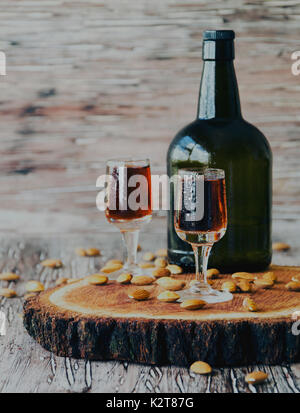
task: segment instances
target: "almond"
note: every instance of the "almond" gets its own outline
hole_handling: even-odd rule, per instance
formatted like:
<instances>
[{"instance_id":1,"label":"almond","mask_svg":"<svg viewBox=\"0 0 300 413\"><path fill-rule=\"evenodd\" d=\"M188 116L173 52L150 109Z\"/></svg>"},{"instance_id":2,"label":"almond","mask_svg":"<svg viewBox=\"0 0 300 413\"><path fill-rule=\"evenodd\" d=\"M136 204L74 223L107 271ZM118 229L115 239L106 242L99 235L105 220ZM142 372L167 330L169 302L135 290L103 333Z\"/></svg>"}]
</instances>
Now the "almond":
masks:
<instances>
[{"instance_id":1,"label":"almond","mask_svg":"<svg viewBox=\"0 0 300 413\"><path fill-rule=\"evenodd\" d=\"M171 278L172 277L160 277L156 282L159 286L166 290L170 290L175 291L183 289L185 285L185 281Z\"/></svg>"},{"instance_id":2,"label":"almond","mask_svg":"<svg viewBox=\"0 0 300 413\"><path fill-rule=\"evenodd\" d=\"M164 302L172 302L176 301L181 297L178 294L173 291L166 291L168 290L164 291L157 296L157 299Z\"/></svg>"},{"instance_id":3,"label":"almond","mask_svg":"<svg viewBox=\"0 0 300 413\"><path fill-rule=\"evenodd\" d=\"M167 249L163 248L159 249L158 249L155 254L156 256L161 257L167 257L168 254Z\"/></svg>"},{"instance_id":4,"label":"almond","mask_svg":"<svg viewBox=\"0 0 300 413\"><path fill-rule=\"evenodd\" d=\"M150 292L146 290L142 289L136 289L136 290L132 292L129 296L129 297L139 301L141 300L145 300L149 298L150 294Z\"/></svg>"},{"instance_id":5,"label":"almond","mask_svg":"<svg viewBox=\"0 0 300 413\"><path fill-rule=\"evenodd\" d=\"M194 310L201 309L206 303L205 301L198 299L190 299L183 301L180 305L181 308L188 310Z\"/></svg>"},{"instance_id":6,"label":"almond","mask_svg":"<svg viewBox=\"0 0 300 413\"><path fill-rule=\"evenodd\" d=\"M220 273L219 270L212 268L213 269L208 269L206 275L207 279L213 279L217 278Z\"/></svg>"},{"instance_id":7,"label":"almond","mask_svg":"<svg viewBox=\"0 0 300 413\"><path fill-rule=\"evenodd\" d=\"M15 297L17 294L15 290L8 288L0 288L0 297L3 296L1 297L11 298Z\"/></svg>"},{"instance_id":8,"label":"almond","mask_svg":"<svg viewBox=\"0 0 300 413\"><path fill-rule=\"evenodd\" d=\"M240 280L237 285L237 286L240 290L242 292L249 292L251 291L252 287L249 281L245 280Z\"/></svg>"},{"instance_id":9,"label":"almond","mask_svg":"<svg viewBox=\"0 0 300 413\"><path fill-rule=\"evenodd\" d=\"M233 274L232 273L232 278L237 279L244 279L250 281L254 281L257 277L254 275L250 273L244 272L237 272Z\"/></svg>"},{"instance_id":10,"label":"almond","mask_svg":"<svg viewBox=\"0 0 300 413\"><path fill-rule=\"evenodd\" d=\"M155 265L154 264L149 262L144 262L146 263L141 263L140 262L139 267L143 269L151 268L155 268Z\"/></svg>"},{"instance_id":11,"label":"almond","mask_svg":"<svg viewBox=\"0 0 300 413\"><path fill-rule=\"evenodd\" d=\"M40 282L35 280L31 280L26 283L25 288L27 292L39 292L44 291L44 285Z\"/></svg>"},{"instance_id":12,"label":"almond","mask_svg":"<svg viewBox=\"0 0 300 413\"><path fill-rule=\"evenodd\" d=\"M61 260L57 259L46 259L41 262L41 264L42 266L52 268L58 268L62 267L62 263Z\"/></svg>"},{"instance_id":13,"label":"almond","mask_svg":"<svg viewBox=\"0 0 300 413\"><path fill-rule=\"evenodd\" d=\"M154 282L154 278L153 277L145 276L134 276L131 280L131 282L132 284L140 286L145 285L149 285L153 283Z\"/></svg>"},{"instance_id":14,"label":"almond","mask_svg":"<svg viewBox=\"0 0 300 413\"><path fill-rule=\"evenodd\" d=\"M206 375L204 374L209 374L212 372L212 368L211 367L208 363L201 361L196 361L190 366L190 370L197 374Z\"/></svg>"},{"instance_id":15,"label":"almond","mask_svg":"<svg viewBox=\"0 0 300 413\"><path fill-rule=\"evenodd\" d=\"M153 261L155 259L155 255L151 252L146 252L143 256L143 260L146 261Z\"/></svg>"},{"instance_id":16,"label":"almond","mask_svg":"<svg viewBox=\"0 0 300 413\"><path fill-rule=\"evenodd\" d=\"M222 287L221 287L223 291L231 292L235 292L237 289L236 285L235 283L231 281L227 281L222 284Z\"/></svg>"},{"instance_id":17,"label":"almond","mask_svg":"<svg viewBox=\"0 0 300 413\"><path fill-rule=\"evenodd\" d=\"M254 384L252 385L258 384L263 382L268 378L268 374L264 372L260 371L256 371L251 373L250 373L245 376L245 381L249 384Z\"/></svg>"},{"instance_id":18,"label":"almond","mask_svg":"<svg viewBox=\"0 0 300 413\"><path fill-rule=\"evenodd\" d=\"M20 279L20 276L17 274L9 272L5 272L7 273L0 273L0 280L5 281L15 281Z\"/></svg>"},{"instance_id":19,"label":"almond","mask_svg":"<svg viewBox=\"0 0 300 413\"><path fill-rule=\"evenodd\" d=\"M166 268L158 268L154 270L153 269L152 275L157 278L164 277L169 277L171 274L170 270Z\"/></svg>"},{"instance_id":20,"label":"almond","mask_svg":"<svg viewBox=\"0 0 300 413\"><path fill-rule=\"evenodd\" d=\"M243 307L248 311L254 312L258 311L258 309L257 304L250 298L248 297L243 300Z\"/></svg>"},{"instance_id":21,"label":"almond","mask_svg":"<svg viewBox=\"0 0 300 413\"><path fill-rule=\"evenodd\" d=\"M264 279L256 279L254 282L254 283L257 287L267 289L271 288L274 284L274 282L270 280Z\"/></svg>"},{"instance_id":22,"label":"almond","mask_svg":"<svg viewBox=\"0 0 300 413\"><path fill-rule=\"evenodd\" d=\"M288 283L285 286L285 288L291 291L300 291L300 282L292 281Z\"/></svg>"},{"instance_id":23,"label":"almond","mask_svg":"<svg viewBox=\"0 0 300 413\"><path fill-rule=\"evenodd\" d=\"M100 274L93 274L91 275L86 277L85 279L89 284L94 285L99 285L106 284L108 280L108 277L104 275Z\"/></svg>"},{"instance_id":24,"label":"almond","mask_svg":"<svg viewBox=\"0 0 300 413\"><path fill-rule=\"evenodd\" d=\"M58 286L64 284L66 284L68 282L68 278L64 277L60 277L62 278L58 278L55 282L56 285Z\"/></svg>"},{"instance_id":25,"label":"almond","mask_svg":"<svg viewBox=\"0 0 300 413\"><path fill-rule=\"evenodd\" d=\"M78 256L85 256L87 255L85 249L81 248L77 248L76 247L75 252Z\"/></svg>"},{"instance_id":26,"label":"almond","mask_svg":"<svg viewBox=\"0 0 300 413\"><path fill-rule=\"evenodd\" d=\"M275 272L268 272L262 275L263 279L268 280L273 282L277 281L277 276L273 273Z\"/></svg>"},{"instance_id":27,"label":"almond","mask_svg":"<svg viewBox=\"0 0 300 413\"><path fill-rule=\"evenodd\" d=\"M117 282L121 284L126 284L130 283L131 279L132 279L132 275L129 273L123 273L117 278Z\"/></svg>"},{"instance_id":28,"label":"almond","mask_svg":"<svg viewBox=\"0 0 300 413\"><path fill-rule=\"evenodd\" d=\"M119 270L124 266L121 264L116 264L118 263L114 264L107 265L100 269L101 272L106 273L111 273Z\"/></svg>"},{"instance_id":29,"label":"almond","mask_svg":"<svg viewBox=\"0 0 300 413\"><path fill-rule=\"evenodd\" d=\"M28 293L24 295L24 299L27 300L32 297L35 297L39 294L37 293Z\"/></svg>"},{"instance_id":30,"label":"almond","mask_svg":"<svg viewBox=\"0 0 300 413\"><path fill-rule=\"evenodd\" d=\"M281 242L275 242L277 243L273 243L272 248L273 250L278 251L286 251L290 249L291 248L289 244Z\"/></svg>"},{"instance_id":31,"label":"almond","mask_svg":"<svg viewBox=\"0 0 300 413\"><path fill-rule=\"evenodd\" d=\"M67 280L67 284L73 284L78 282L82 280L81 279L73 278L68 278Z\"/></svg>"},{"instance_id":32,"label":"almond","mask_svg":"<svg viewBox=\"0 0 300 413\"><path fill-rule=\"evenodd\" d=\"M159 268L165 268L168 264L168 263L164 258L158 257L160 258L156 258L154 262L154 265Z\"/></svg>"},{"instance_id":33,"label":"almond","mask_svg":"<svg viewBox=\"0 0 300 413\"><path fill-rule=\"evenodd\" d=\"M166 267L171 273L172 274L181 274L183 271L183 269L179 266L175 264L170 264Z\"/></svg>"},{"instance_id":34,"label":"almond","mask_svg":"<svg viewBox=\"0 0 300 413\"><path fill-rule=\"evenodd\" d=\"M108 261L107 261L105 265L105 267L110 267L112 264L114 267L115 263L116 265L120 265L123 266L123 262L121 260L117 259L112 259Z\"/></svg>"},{"instance_id":35,"label":"almond","mask_svg":"<svg viewBox=\"0 0 300 413\"><path fill-rule=\"evenodd\" d=\"M89 256L99 256L100 254L100 250L96 248L89 248L85 250L86 255Z\"/></svg>"},{"instance_id":36,"label":"almond","mask_svg":"<svg viewBox=\"0 0 300 413\"><path fill-rule=\"evenodd\" d=\"M142 250L142 248L140 244L137 245L137 250L138 252Z\"/></svg>"}]
</instances>

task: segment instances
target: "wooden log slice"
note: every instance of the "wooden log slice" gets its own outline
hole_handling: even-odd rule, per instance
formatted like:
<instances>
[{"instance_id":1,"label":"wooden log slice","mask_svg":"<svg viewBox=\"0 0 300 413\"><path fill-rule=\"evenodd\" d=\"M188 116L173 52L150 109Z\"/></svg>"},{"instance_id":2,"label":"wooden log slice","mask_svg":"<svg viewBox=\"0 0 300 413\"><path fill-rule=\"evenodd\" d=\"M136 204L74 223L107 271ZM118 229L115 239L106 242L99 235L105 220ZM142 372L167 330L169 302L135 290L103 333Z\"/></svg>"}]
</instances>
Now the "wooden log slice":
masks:
<instances>
[{"instance_id":1,"label":"wooden log slice","mask_svg":"<svg viewBox=\"0 0 300 413\"><path fill-rule=\"evenodd\" d=\"M237 293L231 302L216 304L207 304L203 309L191 311L181 309L178 303L167 303L158 301L156 297L162 291L158 285L152 285L143 287L151 292L150 300L135 302L127 296L135 287L131 285L120 285L111 280L107 285L96 286L90 285L83 281L53 288L27 300L24 305L24 325L30 335L45 348L60 356L66 356L96 360L108 360L112 359L151 364L171 364L181 366L187 366L195 360L204 360L215 366L232 366L262 363L273 364L300 361L300 335L293 334L292 326L295 321L292 317L295 312L300 310L300 292L286 291L285 285L295 273L300 273L300 267L285 267L273 266L271 270L276 273L279 282L270 290L259 289L251 293ZM253 313L245 311L242 306L243 299L247 296L253 297L261 311ZM228 275L222 275L214 283L214 287L218 287L226 280L233 279ZM192 275L180 275L176 278L190 280Z\"/></svg>"}]
</instances>

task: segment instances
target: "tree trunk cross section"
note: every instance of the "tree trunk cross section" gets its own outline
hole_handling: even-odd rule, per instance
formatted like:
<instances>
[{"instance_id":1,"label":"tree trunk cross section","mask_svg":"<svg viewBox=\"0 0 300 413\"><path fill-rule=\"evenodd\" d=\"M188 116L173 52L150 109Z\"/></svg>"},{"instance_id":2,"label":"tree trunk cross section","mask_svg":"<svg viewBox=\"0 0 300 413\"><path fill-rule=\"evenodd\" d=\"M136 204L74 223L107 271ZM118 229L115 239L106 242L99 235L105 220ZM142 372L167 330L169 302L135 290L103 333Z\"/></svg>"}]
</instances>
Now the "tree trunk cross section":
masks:
<instances>
[{"instance_id":1,"label":"tree trunk cross section","mask_svg":"<svg viewBox=\"0 0 300 413\"><path fill-rule=\"evenodd\" d=\"M300 335L293 334L293 314L300 309L300 293L286 290L285 285L295 274L300 273L300 267L273 266L272 270L276 273L278 281L272 289L254 289L251 294L237 293L231 302L216 304L207 304L202 310L192 311L181 309L178 303L162 303L155 298L162 290L155 284L143 287L151 292L149 300L137 302L128 297L136 287L129 285L120 285L114 281L109 281L107 285L97 286L89 285L84 279L75 283L53 288L35 297L29 298L24 305L24 324L29 334L48 350L58 355L95 360L118 360L150 364L188 366L195 360L204 360L215 366L232 366L262 363L271 364L300 361ZM253 298L259 308L258 312L248 312L243 309L242 302L246 296ZM230 275L222 275L220 280L214 281L214 287L219 288L224 281L232 279ZM176 276L186 280L188 286L191 275Z\"/></svg>"}]
</instances>

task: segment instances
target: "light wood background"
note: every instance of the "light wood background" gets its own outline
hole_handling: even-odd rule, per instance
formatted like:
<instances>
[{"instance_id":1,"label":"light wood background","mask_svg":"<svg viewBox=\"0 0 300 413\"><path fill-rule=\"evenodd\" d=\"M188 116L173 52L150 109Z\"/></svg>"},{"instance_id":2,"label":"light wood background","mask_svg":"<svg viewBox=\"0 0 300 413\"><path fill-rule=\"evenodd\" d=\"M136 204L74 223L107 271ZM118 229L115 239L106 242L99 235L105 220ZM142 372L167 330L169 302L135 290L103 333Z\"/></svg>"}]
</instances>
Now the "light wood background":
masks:
<instances>
[{"instance_id":1,"label":"light wood background","mask_svg":"<svg viewBox=\"0 0 300 413\"><path fill-rule=\"evenodd\" d=\"M0 20L0 49L7 55L7 75L0 78L0 230L4 232L35 233L97 232L102 228L113 231L95 207L96 179L104 170L105 160L111 157L133 155L151 157L153 173L164 171L167 148L176 131L194 118L202 65L201 58L202 31L208 28L226 28L236 30L236 66L244 117L260 128L268 137L274 153L274 204L275 238L277 222L297 228L300 202L299 129L300 77L291 74L291 53L300 49L300 2L287 0L277 1L199 1L159 0L145 1L113 0L100 2L95 0L78 1L64 0L24 0L20 1L2 0ZM159 219L148 229L154 232L162 232Z\"/></svg>"}]
</instances>

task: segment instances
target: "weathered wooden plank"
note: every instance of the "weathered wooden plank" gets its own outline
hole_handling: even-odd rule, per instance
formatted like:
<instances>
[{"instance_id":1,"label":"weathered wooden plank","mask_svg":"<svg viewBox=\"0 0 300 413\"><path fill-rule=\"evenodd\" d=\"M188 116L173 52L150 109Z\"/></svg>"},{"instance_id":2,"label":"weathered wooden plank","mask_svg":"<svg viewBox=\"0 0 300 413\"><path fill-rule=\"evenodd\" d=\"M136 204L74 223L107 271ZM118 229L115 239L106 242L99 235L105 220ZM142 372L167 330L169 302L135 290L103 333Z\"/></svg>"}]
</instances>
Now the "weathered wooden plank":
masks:
<instances>
[{"instance_id":1,"label":"weathered wooden plank","mask_svg":"<svg viewBox=\"0 0 300 413\"><path fill-rule=\"evenodd\" d=\"M45 351L25 333L20 316L23 302L19 299L1 299L0 309L6 313L8 320L8 334L4 337L0 337L0 392L145 392L276 392L300 392L300 365L286 366L256 366L234 369L215 369L213 375L209 377L197 376L183 368L144 366L113 362L90 362L60 358ZM119 250L119 234L109 235L111 244L107 245L107 236L88 236L84 238L73 236L41 238L25 238L21 241L15 237L0 238L0 260L1 270L14 270L22 273L22 280L16 284L18 294L23 295L25 279L33 278L42 280L46 286L53 285L56 278L63 275L78 277L94 271L107 259L115 256L114 251ZM280 264L299 264L299 242L295 244L297 229L294 225L292 236L290 227L285 228L285 236L290 237L293 248L287 253L275 253L274 262ZM256 368L263 369L269 373L269 381L258 387L248 386L244 381L245 374ZM75 256L74 248L78 246L99 246L103 251L103 258L80 258ZM41 269L39 262L46 257L57 257L63 260L65 267L60 270ZM154 241L158 241L156 235L147 235L143 243L144 250L153 249ZM281 227L274 226L276 239L282 240Z\"/></svg>"},{"instance_id":2,"label":"weathered wooden plank","mask_svg":"<svg viewBox=\"0 0 300 413\"><path fill-rule=\"evenodd\" d=\"M0 47L7 55L7 77L1 76L0 132L1 176L0 194L1 198L0 227L8 231L16 230L33 233L43 233L47 227L56 232L79 231L98 232L94 222L105 221L95 208L96 177L104 171L105 160L114 156L150 156L154 169L164 170L167 146L178 129L194 118L201 71L201 43L202 31L207 28L234 28L237 33L237 56L236 63L244 115L247 119L260 127L269 139L274 150L274 214L281 217L283 208L286 219L295 218L300 201L298 157L300 146L298 137L299 77L291 75L291 53L298 49L300 6L298 1L239 1L233 0L212 2L191 0L187 3L177 0L140 2L132 7L132 2L116 0L100 3L93 0L75 2L58 0L43 2L35 0L16 3L3 0L0 21ZM285 208L286 203L293 204L295 208L289 212Z\"/></svg>"}]
</instances>

